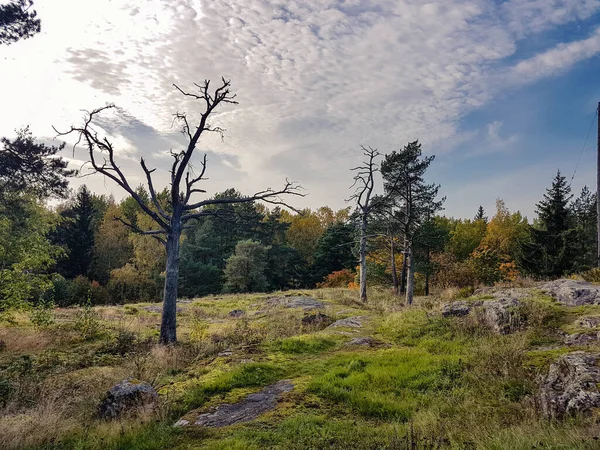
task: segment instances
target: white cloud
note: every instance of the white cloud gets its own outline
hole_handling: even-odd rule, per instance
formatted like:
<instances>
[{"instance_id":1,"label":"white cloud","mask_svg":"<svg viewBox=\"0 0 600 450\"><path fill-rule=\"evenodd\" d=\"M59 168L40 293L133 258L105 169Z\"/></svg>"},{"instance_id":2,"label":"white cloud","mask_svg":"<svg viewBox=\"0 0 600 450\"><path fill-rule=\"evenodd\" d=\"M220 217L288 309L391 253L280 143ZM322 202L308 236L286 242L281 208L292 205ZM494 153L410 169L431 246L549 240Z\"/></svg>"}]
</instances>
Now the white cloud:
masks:
<instances>
[{"instance_id":1,"label":"white cloud","mask_svg":"<svg viewBox=\"0 0 600 450\"><path fill-rule=\"evenodd\" d=\"M582 41L559 45L507 69L502 61L515 53L521 40L541 31L586 18L600 11L600 0L510 0L500 4L492 0L373 0L294 0L162 1L134 0L127 2L61 0L37 6L45 30L40 36L0 50L5 66L1 74L0 94L11 107L0 110L0 135L29 122L37 135L51 136L50 125L64 126L81 120L81 108L94 108L113 101L129 113L126 122L114 122L109 134L123 145L126 157L146 155L164 172L170 166L161 155L183 143L172 126L172 114L177 111L197 112L195 105L172 88L173 82L188 90L206 77L217 81L221 75L232 79L240 105L221 109L212 122L227 129L225 141L210 135L200 146L227 158L216 162L210 186L219 189L233 185L248 192L288 177L302 181L310 194L305 201L312 205L324 203L340 206L352 177L348 170L360 157L359 144L368 144L387 152L419 137L430 152L450 151L450 143L460 143L473 136L460 130L459 120L505 89L551 75L597 53L599 32ZM497 124L489 133L490 143L510 142L515 137L500 137ZM132 161L124 161L124 168L133 170Z\"/></svg>"}]
</instances>

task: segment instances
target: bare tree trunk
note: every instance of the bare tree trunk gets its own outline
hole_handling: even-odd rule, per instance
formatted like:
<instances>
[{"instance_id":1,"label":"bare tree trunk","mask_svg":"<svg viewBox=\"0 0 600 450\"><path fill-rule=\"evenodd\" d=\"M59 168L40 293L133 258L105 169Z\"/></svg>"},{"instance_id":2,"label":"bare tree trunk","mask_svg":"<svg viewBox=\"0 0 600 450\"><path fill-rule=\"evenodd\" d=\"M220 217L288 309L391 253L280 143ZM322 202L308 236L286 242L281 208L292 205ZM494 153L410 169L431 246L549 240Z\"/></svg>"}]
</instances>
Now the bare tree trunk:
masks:
<instances>
[{"instance_id":1,"label":"bare tree trunk","mask_svg":"<svg viewBox=\"0 0 600 450\"><path fill-rule=\"evenodd\" d=\"M394 238L395 237L391 236L390 241L391 264L391 270L393 285L393 295L398 297L399 293L399 284L397 271L395 257L395 251Z\"/></svg>"},{"instance_id":2,"label":"bare tree trunk","mask_svg":"<svg viewBox=\"0 0 600 450\"><path fill-rule=\"evenodd\" d=\"M406 238L405 237L403 256L401 272L400 285L400 294L404 294L406 292L406 288L407 266L407 260L408 242Z\"/></svg>"},{"instance_id":3,"label":"bare tree trunk","mask_svg":"<svg viewBox=\"0 0 600 450\"><path fill-rule=\"evenodd\" d=\"M181 233L181 219L177 225L167 236L166 247L167 258L166 265L163 302L163 309L159 342L162 344L173 344L177 342L176 327L176 304L178 292L179 258L179 245Z\"/></svg>"},{"instance_id":4,"label":"bare tree trunk","mask_svg":"<svg viewBox=\"0 0 600 450\"><path fill-rule=\"evenodd\" d=\"M431 270L430 263L430 250L428 246L426 256L426 262L425 291L425 295L429 297L430 290L429 286L430 282L430 274Z\"/></svg>"},{"instance_id":5,"label":"bare tree trunk","mask_svg":"<svg viewBox=\"0 0 600 450\"><path fill-rule=\"evenodd\" d=\"M406 297L406 301L407 305L412 305L413 301L414 293L414 264L412 252L412 245L409 243L407 254L407 280Z\"/></svg>"},{"instance_id":6,"label":"bare tree trunk","mask_svg":"<svg viewBox=\"0 0 600 450\"><path fill-rule=\"evenodd\" d=\"M360 299L363 303L367 303L367 268L366 263L367 241L367 215L363 213L361 220L360 247Z\"/></svg>"}]
</instances>

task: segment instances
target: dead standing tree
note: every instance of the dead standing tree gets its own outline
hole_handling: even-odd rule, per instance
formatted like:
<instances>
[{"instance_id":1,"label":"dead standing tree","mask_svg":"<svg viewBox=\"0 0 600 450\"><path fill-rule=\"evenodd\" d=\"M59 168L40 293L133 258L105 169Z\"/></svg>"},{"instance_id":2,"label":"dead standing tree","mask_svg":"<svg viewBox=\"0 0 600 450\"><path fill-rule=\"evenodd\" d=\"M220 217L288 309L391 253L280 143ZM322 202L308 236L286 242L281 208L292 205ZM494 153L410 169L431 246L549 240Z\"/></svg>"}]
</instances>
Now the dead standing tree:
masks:
<instances>
[{"instance_id":1,"label":"dead standing tree","mask_svg":"<svg viewBox=\"0 0 600 450\"><path fill-rule=\"evenodd\" d=\"M356 167L350 170L356 172L351 189L356 187L355 193L346 201L355 201L356 203L360 227L359 249L360 271L359 277L360 283L360 300L365 303L367 302L367 268L366 264L367 244L367 228L369 217L373 209L377 205L373 202L374 176L379 169L375 160L380 154L375 148L360 146L366 159L361 166Z\"/></svg>"},{"instance_id":2,"label":"dead standing tree","mask_svg":"<svg viewBox=\"0 0 600 450\"><path fill-rule=\"evenodd\" d=\"M207 166L206 155L204 155L198 176L191 169L190 162L200 138L205 132L216 132L222 135L224 130L218 127L211 127L208 123L209 117L220 104L236 104L235 95L230 93L230 80L222 79L221 86L210 92L210 81L205 80L203 84L194 84L198 89L197 93L186 92L176 85L173 86L183 94L203 104L203 109L197 126L193 130L185 113L176 113L175 118L182 126L182 132L188 140L187 148L179 152L170 151L174 159L171 167L169 208L163 208L157 197L151 174L157 169L148 169L144 159L139 160L145 174L150 195L150 201L143 200L131 186L115 160L113 144L105 137L100 137L92 127L94 119L106 109L115 108L111 105L97 109L87 114L83 127L72 127L61 135L77 133L79 137L77 144L84 143L89 155L89 161L94 171L107 177L116 183L136 200L142 210L159 226L159 230L142 230L120 219L124 223L138 233L152 236L165 245L167 258L165 276L162 319L159 340L161 344L171 344L176 342L176 306L179 270L179 252L180 238L187 222L208 215L218 214L218 208L202 209L208 206L251 202L260 200L272 204L288 206L282 199L282 195L290 195L303 196L300 186L287 180L283 188L276 190L269 188L247 197L210 199L196 202L190 201L194 193L207 193L196 185L204 179Z\"/></svg>"}]
</instances>

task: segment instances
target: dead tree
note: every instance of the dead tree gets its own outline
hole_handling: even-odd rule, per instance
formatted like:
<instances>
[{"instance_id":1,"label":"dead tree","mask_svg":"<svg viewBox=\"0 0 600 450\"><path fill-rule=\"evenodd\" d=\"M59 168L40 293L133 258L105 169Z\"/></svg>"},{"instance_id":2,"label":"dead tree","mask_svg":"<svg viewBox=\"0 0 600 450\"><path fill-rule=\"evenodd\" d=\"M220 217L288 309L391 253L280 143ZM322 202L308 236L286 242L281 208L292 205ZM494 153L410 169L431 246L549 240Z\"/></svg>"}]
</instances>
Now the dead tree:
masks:
<instances>
[{"instance_id":1,"label":"dead tree","mask_svg":"<svg viewBox=\"0 0 600 450\"><path fill-rule=\"evenodd\" d=\"M114 104L88 112L82 127L72 127L59 135L74 133L79 134L77 144L83 143L88 151L90 164L94 171L112 180L134 198L141 208L158 226L158 230L141 230L133 224L120 220L137 233L153 236L165 246L167 259L164 288L162 320L159 340L161 344L172 344L176 342L176 306L179 270L179 248L181 235L188 221L208 215L218 214L218 208L204 208L210 206L251 202L260 200L271 204L288 206L282 199L281 195L291 195L302 196L301 187L296 183L287 181L283 187L277 190L269 188L247 197L210 199L193 202L192 197L196 193L203 194L207 191L197 185L204 180L207 167L206 154L202 159L198 173L194 173L190 163L200 137L206 132L216 132L223 135L224 130L218 127L211 127L208 122L209 116L222 104L236 104L235 95L230 92L230 81L223 78L219 87L211 92L209 79L200 84L195 84L198 92L186 92L177 86L173 85L182 95L192 98L202 104L203 111L197 125L191 126L185 113L175 113L175 120L181 124L183 133L188 142L186 148L178 152L170 151L173 158L170 174L169 208L164 208L158 200L152 177L155 168L149 170L143 157L139 161L146 178L151 200L147 202L141 198L131 186L116 161L113 144L105 137L100 137L93 127L94 119L107 109L114 108Z\"/></svg>"},{"instance_id":2,"label":"dead tree","mask_svg":"<svg viewBox=\"0 0 600 450\"><path fill-rule=\"evenodd\" d=\"M380 154L377 150L369 147L360 146L366 159L361 166L356 167L350 170L355 171L354 182L350 188L355 188L355 192L347 201L355 201L360 225L359 251L360 269L359 279L360 281L360 300L365 303L367 302L367 268L366 264L367 244L367 227L370 214L376 205L373 201L374 179L375 173L379 170L378 165L375 161Z\"/></svg>"}]
</instances>

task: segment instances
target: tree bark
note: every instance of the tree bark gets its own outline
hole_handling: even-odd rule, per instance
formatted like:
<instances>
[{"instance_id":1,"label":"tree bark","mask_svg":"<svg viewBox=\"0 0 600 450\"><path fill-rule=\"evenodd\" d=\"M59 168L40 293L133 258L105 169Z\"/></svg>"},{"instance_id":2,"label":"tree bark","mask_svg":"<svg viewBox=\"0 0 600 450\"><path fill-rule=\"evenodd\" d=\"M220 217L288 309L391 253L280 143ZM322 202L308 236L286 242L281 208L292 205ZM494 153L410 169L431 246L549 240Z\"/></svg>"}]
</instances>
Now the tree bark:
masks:
<instances>
[{"instance_id":1,"label":"tree bark","mask_svg":"<svg viewBox=\"0 0 600 450\"><path fill-rule=\"evenodd\" d=\"M395 257L395 251L394 238L395 237L391 236L390 241L391 264L391 270L393 285L393 295L398 297L399 293L399 284L397 271Z\"/></svg>"},{"instance_id":2,"label":"tree bark","mask_svg":"<svg viewBox=\"0 0 600 450\"><path fill-rule=\"evenodd\" d=\"M366 264L367 238L367 215L363 213L361 220L360 247L360 275L359 273L360 281L360 299L363 303L367 303L367 268Z\"/></svg>"},{"instance_id":3,"label":"tree bark","mask_svg":"<svg viewBox=\"0 0 600 450\"><path fill-rule=\"evenodd\" d=\"M412 305L413 301L414 293L414 264L412 252L412 246L409 242L408 250L406 254L407 258L407 278L406 297L406 301L407 305Z\"/></svg>"},{"instance_id":4,"label":"tree bark","mask_svg":"<svg viewBox=\"0 0 600 450\"><path fill-rule=\"evenodd\" d=\"M405 237L403 256L401 271L400 286L400 294L405 294L406 292L406 288L407 266L407 261L408 241Z\"/></svg>"},{"instance_id":5,"label":"tree bark","mask_svg":"<svg viewBox=\"0 0 600 450\"><path fill-rule=\"evenodd\" d=\"M176 325L176 306L178 291L179 259L179 245L181 233L181 219L179 219L179 224L174 224L176 225L167 236L166 247L167 258L166 265L163 301L163 309L159 342L162 344L173 344L177 342Z\"/></svg>"},{"instance_id":6,"label":"tree bark","mask_svg":"<svg viewBox=\"0 0 600 450\"><path fill-rule=\"evenodd\" d=\"M426 262L425 291L425 295L429 297L430 290L429 286L430 282L430 274L431 270L430 261L430 250L428 246L426 254Z\"/></svg>"}]
</instances>

